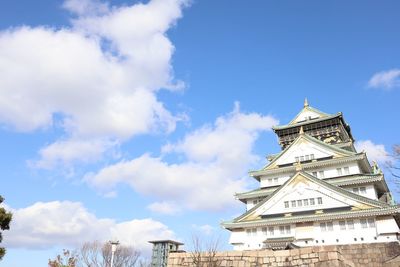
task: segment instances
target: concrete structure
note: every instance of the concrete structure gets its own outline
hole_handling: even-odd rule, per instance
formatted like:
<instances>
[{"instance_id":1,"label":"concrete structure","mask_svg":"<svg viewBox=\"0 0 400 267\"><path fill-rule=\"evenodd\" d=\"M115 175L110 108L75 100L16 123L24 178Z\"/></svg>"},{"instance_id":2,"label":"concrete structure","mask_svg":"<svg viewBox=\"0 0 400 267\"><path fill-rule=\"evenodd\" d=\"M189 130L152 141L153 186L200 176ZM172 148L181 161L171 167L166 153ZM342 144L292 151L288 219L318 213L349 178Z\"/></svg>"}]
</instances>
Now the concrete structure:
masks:
<instances>
[{"instance_id":1,"label":"concrete structure","mask_svg":"<svg viewBox=\"0 0 400 267\"><path fill-rule=\"evenodd\" d=\"M356 151L352 134L341 113L330 115L313 108L305 100L304 107L288 125L278 126L273 128L278 137L282 149L280 153L268 156L269 163L260 170L249 172L251 176L259 182L260 188L247 192L237 194L236 197L246 205L246 212L233 220L221 224L231 232L230 242L236 250L250 250L267 248L278 249L326 245L354 244L398 241L400 216L400 209L394 202L383 175L376 163L371 165L365 152Z\"/></svg>"},{"instance_id":2,"label":"concrete structure","mask_svg":"<svg viewBox=\"0 0 400 267\"><path fill-rule=\"evenodd\" d=\"M200 266L215 267L271 267L275 266L308 267L400 267L400 261L399 256L400 252L400 246L398 242L380 243L364 244L342 245L318 246L288 250L274 251L270 250L218 252L211 260L206 252L202 254L202 262L198 264L194 264L193 259L198 257L193 257L192 253L171 253L168 260L168 267Z\"/></svg>"},{"instance_id":3,"label":"concrete structure","mask_svg":"<svg viewBox=\"0 0 400 267\"><path fill-rule=\"evenodd\" d=\"M168 259L169 253L174 252L178 252L179 250L179 246L184 244L179 242L170 240L158 240L156 241L150 241L148 242L153 244L153 246L151 264L152 267L166 267Z\"/></svg>"}]
</instances>

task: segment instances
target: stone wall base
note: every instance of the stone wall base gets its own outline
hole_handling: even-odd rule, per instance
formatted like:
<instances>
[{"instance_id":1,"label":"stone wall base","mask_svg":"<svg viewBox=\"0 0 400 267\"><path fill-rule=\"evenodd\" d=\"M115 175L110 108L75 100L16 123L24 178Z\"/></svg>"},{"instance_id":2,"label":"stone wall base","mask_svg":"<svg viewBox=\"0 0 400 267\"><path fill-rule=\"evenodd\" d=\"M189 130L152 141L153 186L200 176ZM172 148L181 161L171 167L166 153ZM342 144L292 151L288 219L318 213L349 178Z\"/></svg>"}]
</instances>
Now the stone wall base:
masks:
<instances>
[{"instance_id":1,"label":"stone wall base","mask_svg":"<svg viewBox=\"0 0 400 267\"><path fill-rule=\"evenodd\" d=\"M215 255L210 253L204 252L200 254L190 253L170 253L168 261L168 267L179 267L183 266L198 267L260 267L279 266L340 267L400 267L400 244L397 242L383 243L360 244L346 245L320 246L278 251L265 250L241 251L217 252Z\"/></svg>"}]
</instances>

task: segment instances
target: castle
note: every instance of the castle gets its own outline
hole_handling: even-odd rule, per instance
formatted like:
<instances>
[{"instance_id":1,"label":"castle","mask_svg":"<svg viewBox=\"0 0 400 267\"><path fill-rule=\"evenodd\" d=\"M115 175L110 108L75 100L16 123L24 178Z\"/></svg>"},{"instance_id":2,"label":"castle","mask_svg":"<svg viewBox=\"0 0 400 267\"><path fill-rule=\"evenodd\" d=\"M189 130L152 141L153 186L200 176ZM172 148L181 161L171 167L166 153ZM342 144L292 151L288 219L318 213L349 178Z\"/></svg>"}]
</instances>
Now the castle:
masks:
<instances>
[{"instance_id":1,"label":"castle","mask_svg":"<svg viewBox=\"0 0 400 267\"><path fill-rule=\"evenodd\" d=\"M293 120L286 125L272 127L277 135L282 152L268 156L269 163L260 170L249 172L250 176L259 182L260 188L247 192L236 194L237 199L246 204L246 212L231 221L222 222L222 226L231 232L230 242L236 250L249 250L269 248L275 250L300 247L385 242L399 241L400 208L395 204L382 172L376 163L370 164L365 152L356 151L350 127L345 121L342 113L328 114L311 107L305 99L303 108Z\"/></svg>"}]
</instances>

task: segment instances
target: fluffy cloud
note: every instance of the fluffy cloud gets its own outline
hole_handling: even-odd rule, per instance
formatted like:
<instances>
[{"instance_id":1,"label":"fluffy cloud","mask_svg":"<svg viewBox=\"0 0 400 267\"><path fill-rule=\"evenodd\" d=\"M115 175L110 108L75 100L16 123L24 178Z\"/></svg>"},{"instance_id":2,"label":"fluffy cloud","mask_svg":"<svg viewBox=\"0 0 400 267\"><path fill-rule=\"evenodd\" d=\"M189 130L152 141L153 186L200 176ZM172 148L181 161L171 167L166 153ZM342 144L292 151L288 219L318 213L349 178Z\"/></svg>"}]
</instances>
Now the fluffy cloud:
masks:
<instances>
[{"instance_id":1,"label":"fluffy cloud","mask_svg":"<svg viewBox=\"0 0 400 267\"><path fill-rule=\"evenodd\" d=\"M204 235L210 236L216 230L215 227L212 226L207 224L203 225L199 225L193 224L192 227L196 232L199 232L199 234Z\"/></svg>"},{"instance_id":2,"label":"fluffy cloud","mask_svg":"<svg viewBox=\"0 0 400 267\"><path fill-rule=\"evenodd\" d=\"M366 152L368 157L371 161L375 161L379 163L389 163L393 162L393 158L386 150L383 144L376 144L369 140L360 140L355 143L355 148L356 146L357 151L364 151Z\"/></svg>"},{"instance_id":3,"label":"fluffy cloud","mask_svg":"<svg viewBox=\"0 0 400 267\"><path fill-rule=\"evenodd\" d=\"M265 116L254 113L247 114L240 112L237 104L233 112L218 118L213 125L206 125L188 134L179 143L166 145L163 150L164 154L174 154L178 156L183 155L186 160L180 163L170 164L161 157L155 157L145 154L133 160L126 160L104 168L96 173L90 173L85 176L85 180L91 185L106 193L120 183L127 183L137 192L170 202L179 203L179 208L183 208L199 210L219 210L234 203L233 193L244 190L247 178L246 170L260 159L252 151L253 146L260 132L269 131L272 125L277 125L277 120L270 116Z\"/></svg>"},{"instance_id":4,"label":"fluffy cloud","mask_svg":"<svg viewBox=\"0 0 400 267\"><path fill-rule=\"evenodd\" d=\"M172 215L176 214L181 211L180 210L176 203L163 201L161 202L155 202L149 205L147 208L153 212L168 215Z\"/></svg>"},{"instance_id":5,"label":"fluffy cloud","mask_svg":"<svg viewBox=\"0 0 400 267\"><path fill-rule=\"evenodd\" d=\"M400 86L400 69L391 69L391 70L379 72L373 75L369 81L368 83L368 87L373 88L379 88L387 90L389 90Z\"/></svg>"},{"instance_id":6,"label":"fluffy cloud","mask_svg":"<svg viewBox=\"0 0 400 267\"><path fill-rule=\"evenodd\" d=\"M81 159L96 158L93 151L99 154L107 150L109 144L122 142L135 135L162 130L167 132L173 131L180 116L172 115L157 98L157 91L161 89L175 90L171 59L175 47L166 36L166 32L181 16L181 10L186 0L153 0L146 4L139 3L131 6L111 7L101 1L87 0L83 1L67 0L63 6L76 14L71 26L58 29L47 27L21 27L0 31L0 123L19 131L32 131L43 128L58 127L63 130L63 139L42 149L38 166L50 166L56 162L75 161ZM104 145L100 148L101 142L87 144L96 147L92 152L86 149L80 151L76 149L76 143L84 143L91 139L102 140ZM68 150L71 156L66 156L64 150ZM51 156L47 162L49 152Z\"/></svg>"},{"instance_id":7,"label":"fluffy cloud","mask_svg":"<svg viewBox=\"0 0 400 267\"><path fill-rule=\"evenodd\" d=\"M99 240L104 241L115 238L125 244L133 245L142 251L148 252L150 248L148 241L153 239L174 238L174 233L163 224L157 221L150 219L132 220L118 223L111 219L105 218L97 218L94 214L89 212L80 202L58 201L53 202L38 202L28 207L19 209L11 210L13 213L13 219L9 231L4 231L4 246L11 248L23 248L38 249L49 248L55 246L65 246L76 247L87 241Z\"/></svg>"}]
</instances>

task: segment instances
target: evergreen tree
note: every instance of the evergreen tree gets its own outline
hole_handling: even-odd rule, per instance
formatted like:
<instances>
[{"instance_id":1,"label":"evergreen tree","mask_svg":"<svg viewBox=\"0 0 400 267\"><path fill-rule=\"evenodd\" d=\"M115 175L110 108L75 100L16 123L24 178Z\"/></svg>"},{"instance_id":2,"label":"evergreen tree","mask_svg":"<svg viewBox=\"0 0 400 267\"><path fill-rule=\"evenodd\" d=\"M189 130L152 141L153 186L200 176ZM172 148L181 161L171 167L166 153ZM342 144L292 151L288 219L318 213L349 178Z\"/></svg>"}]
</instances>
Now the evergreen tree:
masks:
<instances>
[{"instance_id":1,"label":"evergreen tree","mask_svg":"<svg viewBox=\"0 0 400 267\"><path fill-rule=\"evenodd\" d=\"M12 215L11 213L6 211L3 207L0 207L0 243L2 240L2 231L5 230L9 230L9 225L11 221L12 217ZM0 248L0 260L2 259L6 251L5 248L1 247ZM4 200L4 199L1 195L0 198L0 205Z\"/></svg>"}]
</instances>

